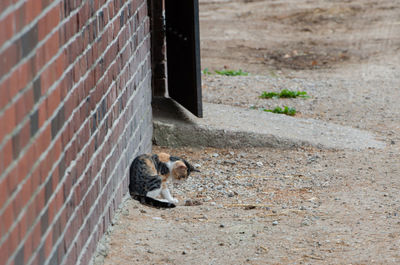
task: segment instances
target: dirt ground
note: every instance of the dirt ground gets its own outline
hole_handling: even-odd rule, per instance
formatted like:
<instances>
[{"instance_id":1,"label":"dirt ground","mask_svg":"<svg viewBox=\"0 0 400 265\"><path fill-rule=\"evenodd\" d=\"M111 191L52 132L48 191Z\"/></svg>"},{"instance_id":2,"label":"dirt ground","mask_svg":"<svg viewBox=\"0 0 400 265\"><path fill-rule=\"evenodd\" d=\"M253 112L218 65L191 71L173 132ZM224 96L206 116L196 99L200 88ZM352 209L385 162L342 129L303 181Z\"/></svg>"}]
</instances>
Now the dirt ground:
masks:
<instances>
[{"instance_id":1,"label":"dirt ground","mask_svg":"<svg viewBox=\"0 0 400 265\"><path fill-rule=\"evenodd\" d=\"M203 75L203 96L205 102L235 105L245 108L289 105L299 111L295 117L317 119L369 131L386 144L385 149L349 150L330 150L307 147L295 149L249 148L240 149L186 148L172 149L154 146L153 152L163 151L186 158L198 167L202 172L193 174L186 184L172 188L172 192L180 201L179 206L171 210L160 210L143 206L130 199L126 200L110 232L100 245L94 264L400 264L400 2L389 0L253 0L200 0L201 40L202 67L212 71L224 68L248 71L250 76L224 77L216 75ZM312 97L308 99L264 100L258 98L262 91L279 91L285 88L305 91Z\"/></svg>"}]
</instances>

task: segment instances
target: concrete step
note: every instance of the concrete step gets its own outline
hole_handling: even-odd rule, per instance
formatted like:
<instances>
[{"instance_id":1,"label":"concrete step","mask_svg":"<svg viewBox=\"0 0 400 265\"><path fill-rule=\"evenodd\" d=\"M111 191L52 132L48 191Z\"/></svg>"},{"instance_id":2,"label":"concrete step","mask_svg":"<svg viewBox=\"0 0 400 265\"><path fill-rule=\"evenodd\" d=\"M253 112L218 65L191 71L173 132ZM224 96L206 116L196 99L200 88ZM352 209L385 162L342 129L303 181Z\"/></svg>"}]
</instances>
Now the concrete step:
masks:
<instances>
[{"instance_id":1,"label":"concrete step","mask_svg":"<svg viewBox=\"0 0 400 265\"><path fill-rule=\"evenodd\" d=\"M226 105L206 103L203 104L204 118L197 118L170 98L158 98L153 101L153 121L154 127L153 140L156 145L177 147L182 146L202 146L222 148L261 147L290 148L304 146L311 146L330 149L345 149L360 150L370 148L382 148L386 146L384 142L376 140L374 135L370 132L313 119L306 119L248 109Z\"/></svg>"}]
</instances>

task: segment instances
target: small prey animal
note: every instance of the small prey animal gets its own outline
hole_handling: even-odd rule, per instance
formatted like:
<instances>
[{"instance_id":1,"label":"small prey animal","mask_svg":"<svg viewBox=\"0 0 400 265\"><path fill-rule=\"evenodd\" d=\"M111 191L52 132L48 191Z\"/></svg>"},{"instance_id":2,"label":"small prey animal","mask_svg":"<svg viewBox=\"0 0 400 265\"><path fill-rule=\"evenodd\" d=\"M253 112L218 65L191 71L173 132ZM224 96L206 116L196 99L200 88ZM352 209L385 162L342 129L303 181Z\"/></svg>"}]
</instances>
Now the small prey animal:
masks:
<instances>
[{"instance_id":1,"label":"small prey animal","mask_svg":"<svg viewBox=\"0 0 400 265\"><path fill-rule=\"evenodd\" d=\"M133 198L146 205L158 208L173 208L178 201L177 199L173 198L167 186L167 182L181 182L187 179L191 172L200 172L184 159L164 153L152 154L154 155L146 154L140 155L134 159L130 167L130 179L129 188L130 194ZM162 199L157 199L161 195Z\"/></svg>"}]
</instances>

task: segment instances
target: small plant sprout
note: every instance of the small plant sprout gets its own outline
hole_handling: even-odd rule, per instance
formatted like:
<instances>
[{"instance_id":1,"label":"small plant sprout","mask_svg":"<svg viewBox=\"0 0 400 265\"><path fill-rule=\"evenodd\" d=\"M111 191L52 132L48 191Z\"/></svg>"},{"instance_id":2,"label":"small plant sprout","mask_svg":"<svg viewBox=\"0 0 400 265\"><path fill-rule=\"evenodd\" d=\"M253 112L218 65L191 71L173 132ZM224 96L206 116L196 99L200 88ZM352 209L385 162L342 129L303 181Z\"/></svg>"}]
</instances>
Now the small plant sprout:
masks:
<instances>
[{"instance_id":1,"label":"small plant sprout","mask_svg":"<svg viewBox=\"0 0 400 265\"><path fill-rule=\"evenodd\" d=\"M210 72L208 68L206 68L203 70L203 74L207 75L211 75L213 73L211 72Z\"/></svg>"},{"instance_id":2,"label":"small plant sprout","mask_svg":"<svg viewBox=\"0 0 400 265\"><path fill-rule=\"evenodd\" d=\"M263 109L264 111L269 112L280 114L286 114L284 115L294 116L296 113L296 109L291 107L285 106L284 106L283 110L282 108L278 106L273 109Z\"/></svg>"},{"instance_id":3,"label":"small plant sprout","mask_svg":"<svg viewBox=\"0 0 400 265\"><path fill-rule=\"evenodd\" d=\"M231 76L246 76L250 73L246 72L245 72L240 69L238 71L234 70L215 70L215 73L220 75Z\"/></svg>"},{"instance_id":4,"label":"small plant sprout","mask_svg":"<svg viewBox=\"0 0 400 265\"><path fill-rule=\"evenodd\" d=\"M296 97L305 98L309 98L309 97L305 91L294 91L285 89L278 93L276 92L265 92L267 91L262 92L261 96L258 97L264 99L277 98L298 98Z\"/></svg>"}]
</instances>

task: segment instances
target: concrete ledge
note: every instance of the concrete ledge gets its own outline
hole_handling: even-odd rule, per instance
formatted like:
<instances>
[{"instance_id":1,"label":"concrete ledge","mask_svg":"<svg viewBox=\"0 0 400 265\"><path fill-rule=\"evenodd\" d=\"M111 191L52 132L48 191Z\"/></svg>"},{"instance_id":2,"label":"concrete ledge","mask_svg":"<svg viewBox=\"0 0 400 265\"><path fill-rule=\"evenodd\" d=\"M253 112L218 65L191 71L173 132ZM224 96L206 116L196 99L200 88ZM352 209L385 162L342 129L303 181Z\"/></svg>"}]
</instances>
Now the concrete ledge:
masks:
<instances>
[{"instance_id":1,"label":"concrete ledge","mask_svg":"<svg viewBox=\"0 0 400 265\"><path fill-rule=\"evenodd\" d=\"M153 103L153 123L154 127L153 142L158 145L175 147L184 146L229 147L233 148L246 147L263 147L290 148L304 146L314 146L319 148L338 149L349 149L358 150L370 148L383 148L386 144L376 140L374 135L369 132L312 119L303 119L225 105L207 103L203 104L204 112L204 118L200 119L191 114L171 99L156 99Z\"/></svg>"}]
</instances>

